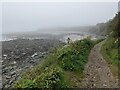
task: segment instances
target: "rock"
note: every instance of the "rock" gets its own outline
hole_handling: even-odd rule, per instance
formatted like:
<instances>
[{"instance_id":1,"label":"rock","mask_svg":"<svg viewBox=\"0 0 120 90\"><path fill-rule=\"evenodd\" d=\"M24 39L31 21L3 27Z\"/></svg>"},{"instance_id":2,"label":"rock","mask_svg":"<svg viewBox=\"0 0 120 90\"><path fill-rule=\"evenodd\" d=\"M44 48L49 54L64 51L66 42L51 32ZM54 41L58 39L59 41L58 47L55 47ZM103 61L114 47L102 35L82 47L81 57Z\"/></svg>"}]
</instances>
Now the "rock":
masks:
<instances>
[{"instance_id":1,"label":"rock","mask_svg":"<svg viewBox=\"0 0 120 90\"><path fill-rule=\"evenodd\" d=\"M15 80L15 78L13 78L9 81L9 85L11 85Z\"/></svg>"},{"instance_id":2,"label":"rock","mask_svg":"<svg viewBox=\"0 0 120 90\"><path fill-rule=\"evenodd\" d=\"M25 66L25 68L29 68L29 66Z\"/></svg>"},{"instance_id":3,"label":"rock","mask_svg":"<svg viewBox=\"0 0 120 90\"><path fill-rule=\"evenodd\" d=\"M90 76L90 74L88 73L85 75Z\"/></svg>"},{"instance_id":4,"label":"rock","mask_svg":"<svg viewBox=\"0 0 120 90\"><path fill-rule=\"evenodd\" d=\"M15 75L16 73L16 71L12 71L14 72L11 72L11 76Z\"/></svg>"},{"instance_id":5,"label":"rock","mask_svg":"<svg viewBox=\"0 0 120 90\"><path fill-rule=\"evenodd\" d=\"M107 87L107 85L105 84L103 84L103 87Z\"/></svg>"},{"instance_id":6,"label":"rock","mask_svg":"<svg viewBox=\"0 0 120 90\"><path fill-rule=\"evenodd\" d=\"M33 60L28 61L29 63L34 64L36 62Z\"/></svg>"},{"instance_id":7,"label":"rock","mask_svg":"<svg viewBox=\"0 0 120 90\"><path fill-rule=\"evenodd\" d=\"M2 65L2 68L5 68L5 65Z\"/></svg>"},{"instance_id":8,"label":"rock","mask_svg":"<svg viewBox=\"0 0 120 90\"><path fill-rule=\"evenodd\" d=\"M2 72L3 74L7 72L6 70L2 70Z\"/></svg>"},{"instance_id":9,"label":"rock","mask_svg":"<svg viewBox=\"0 0 120 90\"><path fill-rule=\"evenodd\" d=\"M7 55L5 54L3 54L3 57L7 57Z\"/></svg>"},{"instance_id":10,"label":"rock","mask_svg":"<svg viewBox=\"0 0 120 90\"><path fill-rule=\"evenodd\" d=\"M25 55L27 53L22 53L22 55Z\"/></svg>"},{"instance_id":11,"label":"rock","mask_svg":"<svg viewBox=\"0 0 120 90\"><path fill-rule=\"evenodd\" d=\"M13 64L16 64L18 62L14 61Z\"/></svg>"},{"instance_id":12,"label":"rock","mask_svg":"<svg viewBox=\"0 0 120 90\"><path fill-rule=\"evenodd\" d=\"M90 80L90 82L94 82L94 80Z\"/></svg>"},{"instance_id":13,"label":"rock","mask_svg":"<svg viewBox=\"0 0 120 90\"><path fill-rule=\"evenodd\" d=\"M33 58L34 57L38 55L39 54L35 53L31 56Z\"/></svg>"},{"instance_id":14,"label":"rock","mask_svg":"<svg viewBox=\"0 0 120 90\"><path fill-rule=\"evenodd\" d=\"M7 59L7 57L4 57L4 59Z\"/></svg>"},{"instance_id":15,"label":"rock","mask_svg":"<svg viewBox=\"0 0 120 90\"><path fill-rule=\"evenodd\" d=\"M5 75L6 79L10 79L12 77Z\"/></svg>"},{"instance_id":16,"label":"rock","mask_svg":"<svg viewBox=\"0 0 120 90\"><path fill-rule=\"evenodd\" d=\"M6 84L4 88L8 89L9 87L10 89L10 85L8 84Z\"/></svg>"},{"instance_id":17,"label":"rock","mask_svg":"<svg viewBox=\"0 0 120 90\"><path fill-rule=\"evenodd\" d=\"M31 40L23 39L15 39L17 40L6 41L2 43L3 45L2 52L3 50L3 62L4 64L2 66L2 72L4 75L4 77L3 78L5 83L3 83L6 89L7 88L9 87L13 84L11 83L14 83L16 77L18 79L21 72L26 69L29 68L33 67L34 65L38 64L39 61L40 63L41 58L45 57L46 54L50 52L47 51L52 47L54 47L58 45L59 44L60 46L60 43L62 44L64 43L59 42L57 41L59 40L52 40L48 39L50 40L44 39L46 40L42 39L34 40L34 38L31 42ZM9 85L10 83L11 85Z\"/></svg>"},{"instance_id":18,"label":"rock","mask_svg":"<svg viewBox=\"0 0 120 90\"><path fill-rule=\"evenodd\" d=\"M0 60L1 65L3 62L3 60Z\"/></svg>"},{"instance_id":19,"label":"rock","mask_svg":"<svg viewBox=\"0 0 120 90\"><path fill-rule=\"evenodd\" d=\"M96 85L97 84L93 84L94 88Z\"/></svg>"},{"instance_id":20,"label":"rock","mask_svg":"<svg viewBox=\"0 0 120 90\"><path fill-rule=\"evenodd\" d=\"M40 53L43 55L44 55L47 53L45 52Z\"/></svg>"}]
</instances>

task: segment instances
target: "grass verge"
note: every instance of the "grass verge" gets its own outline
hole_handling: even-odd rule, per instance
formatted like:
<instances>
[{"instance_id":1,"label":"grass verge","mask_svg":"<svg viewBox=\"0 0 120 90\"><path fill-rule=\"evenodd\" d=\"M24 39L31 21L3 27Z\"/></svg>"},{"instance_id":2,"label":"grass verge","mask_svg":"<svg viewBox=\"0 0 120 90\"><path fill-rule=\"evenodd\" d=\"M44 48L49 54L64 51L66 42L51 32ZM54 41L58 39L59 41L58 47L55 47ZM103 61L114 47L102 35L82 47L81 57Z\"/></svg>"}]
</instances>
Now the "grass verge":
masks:
<instances>
[{"instance_id":1,"label":"grass verge","mask_svg":"<svg viewBox=\"0 0 120 90\"><path fill-rule=\"evenodd\" d=\"M118 56L118 43L117 38L109 37L109 38L105 40L104 44L102 45L101 52L106 61L107 61L112 73L113 73L114 76L118 76L118 64L120 64L120 62Z\"/></svg>"}]
</instances>

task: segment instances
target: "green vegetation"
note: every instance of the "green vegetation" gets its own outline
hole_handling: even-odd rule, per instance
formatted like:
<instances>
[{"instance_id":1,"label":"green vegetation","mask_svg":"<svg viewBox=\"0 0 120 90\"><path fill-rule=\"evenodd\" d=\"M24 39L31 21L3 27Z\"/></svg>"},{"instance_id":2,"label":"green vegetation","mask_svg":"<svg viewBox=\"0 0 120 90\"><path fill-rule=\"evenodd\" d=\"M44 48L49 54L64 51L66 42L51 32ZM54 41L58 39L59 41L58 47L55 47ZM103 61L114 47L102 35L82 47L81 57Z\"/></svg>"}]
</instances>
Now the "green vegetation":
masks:
<instances>
[{"instance_id":1,"label":"green vegetation","mask_svg":"<svg viewBox=\"0 0 120 90\"><path fill-rule=\"evenodd\" d=\"M52 88L56 89L57 88L61 88L59 87L63 88L67 87L66 84L66 83L63 76L63 70L62 72L61 68L57 67L49 67L51 68L46 68L42 73L34 78L34 80L30 80L30 78L28 79L20 79L19 83L16 84L17 88Z\"/></svg>"},{"instance_id":2,"label":"green vegetation","mask_svg":"<svg viewBox=\"0 0 120 90\"><path fill-rule=\"evenodd\" d=\"M65 70L81 72L83 71L85 63L87 62L87 58L90 50L93 46L93 45L92 41L88 39L85 39L81 41L77 41L73 43L72 43L68 46L64 48L63 48L59 51L58 52L58 63L61 67L62 68Z\"/></svg>"},{"instance_id":3,"label":"green vegetation","mask_svg":"<svg viewBox=\"0 0 120 90\"><path fill-rule=\"evenodd\" d=\"M118 63L120 63L119 59L118 58L118 43L117 39L111 37L107 39L103 45L101 51L105 59L105 61L106 59L110 67L113 74L114 75L116 76L118 73ZM115 42L116 42L116 43L115 44Z\"/></svg>"},{"instance_id":4,"label":"green vegetation","mask_svg":"<svg viewBox=\"0 0 120 90\"><path fill-rule=\"evenodd\" d=\"M119 46L118 43L119 45L118 38L119 40L118 31L119 33L118 19L118 17L120 21L120 13L118 14L116 14L116 15L113 20L112 19L109 23L109 27L108 25L109 31L108 29L109 34L107 38L102 47L101 51L105 59L105 61L106 59L110 67L113 74L113 75L117 76L118 74L118 64L120 64L118 53Z\"/></svg>"},{"instance_id":5,"label":"green vegetation","mask_svg":"<svg viewBox=\"0 0 120 90\"><path fill-rule=\"evenodd\" d=\"M90 52L91 48L93 48L94 45L101 41L101 40L94 41L89 38L87 38L82 40L76 41L73 43L69 43L66 45L62 47L57 48L54 50L53 50L51 54L44 59L44 62L36 66L30 70L28 70L22 74L20 79L17 81L16 82L14 86L16 88L24 88L28 89L33 88L43 88L57 90L65 88L81 87L81 80L83 79L84 75L83 71L84 71L85 64L87 63L88 56ZM106 32L105 36L107 34L109 34L107 38L104 42L103 47L102 45L101 51L105 59L108 63L110 67L113 74L117 76L118 72L118 64L120 64L119 58L118 55L119 44L118 41L119 38L118 31L119 33L118 17L120 21L120 14L117 14L115 18L112 20L106 23L105 28Z\"/></svg>"},{"instance_id":6,"label":"green vegetation","mask_svg":"<svg viewBox=\"0 0 120 90\"><path fill-rule=\"evenodd\" d=\"M41 88L58 89L63 88L80 87L81 85L81 80L83 77L83 73L84 67L87 61L88 56L92 47L97 43L101 41L93 41L89 38L78 41L74 42L75 43L70 43L66 45L61 48L58 48L52 53L47 57L45 59L43 63L38 65L31 70L27 70L26 72L22 74L21 78L17 81L14 87L17 88L36 88Z\"/></svg>"}]
</instances>

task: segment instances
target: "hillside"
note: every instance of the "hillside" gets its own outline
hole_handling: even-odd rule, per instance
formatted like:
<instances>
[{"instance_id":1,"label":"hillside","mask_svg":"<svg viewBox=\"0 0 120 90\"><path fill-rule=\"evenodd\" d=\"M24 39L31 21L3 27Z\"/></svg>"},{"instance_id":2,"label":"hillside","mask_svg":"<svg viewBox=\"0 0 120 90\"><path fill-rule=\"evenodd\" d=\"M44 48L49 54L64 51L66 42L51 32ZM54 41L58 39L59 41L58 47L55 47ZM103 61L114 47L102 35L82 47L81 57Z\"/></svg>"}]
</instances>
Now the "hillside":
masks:
<instances>
[{"instance_id":1,"label":"hillside","mask_svg":"<svg viewBox=\"0 0 120 90\"><path fill-rule=\"evenodd\" d=\"M86 87L115 87L117 83L115 79L111 78L113 77L113 74L117 79L118 73L118 66L117 66L120 62L118 56L118 41L119 37L118 33L119 29L118 24L118 19L120 16L120 14L116 14L116 15L113 19L106 23L98 24L96 24L98 25L92 29L93 33L97 34L106 35L107 37L102 44L96 44L102 40L94 40L94 41L89 38L88 38L70 43L66 44L65 46L54 49L51 54L46 57L43 61L43 63L36 66L29 70L23 72L20 78L16 82L14 86L14 88L47 88L51 89L66 88L80 88L85 86ZM97 28L97 31L93 32L95 31L97 26L100 29ZM100 74L104 71L103 76ZM83 82L84 79L88 79L86 80ZM99 70L102 69L103 71ZM110 66L110 71L109 69ZM94 46L95 44L95 48ZM102 56L101 54L102 52ZM103 59L102 57L103 55ZM105 80L105 84L104 82ZM115 82L115 86L114 84Z\"/></svg>"},{"instance_id":2,"label":"hillside","mask_svg":"<svg viewBox=\"0 0 120 90\"><path fill-rule=\"evenodd\" d=\"M119 75L120 75L118 70L119 70L120 61L119 60L119 53L118 49L120 48L119 45L118 38L119 40L119 34L118 34L120 30L119 25L119 21L117 20L120 20L120 13L118 13L113 19L108 22L107 21L107 26L105 26L106 24L104 25L103 23L103 29L99 30L96 29L96 30L97 31L93 32L94 33L101 32L97 34L101 34L102 33L107 36L105 40L98 44L93 47L89 55L88 62L86 65L84 72L85 72L85 78L83 79L83 83L84 87L93 88L117 88L119 87L118 82L119 84ZM95 29L91 29L94 31ZM107 28L106 30L104 29Z\"/></svg>"},{"instance_id":3,"label":"hillside","mask_svg":"<svg viewBox=\"0 0 120 90\"><path fill-rule=\"evenodd\" d=\"M20 79L17 81L14 87L17 88L48 88L52 89L61 88L66 88L81 87L81 82L83 77L84 77L83 73L86 62L87 64L88 54L89 54L91 49L95 44L99 42L100 41L93 41L88 38L86 39L85 39L68 44L65 46L64 47L55 49L49 56L45 58L44 62L35 67L31 70L26 70L28 71L24 72Z\"/></svg>"},{"instance_id":4,"label":"hillside","mask_svg":"<svg viewBox=\"0 0 120 90\"><path fill-rule=\"evenodd\" d=\"M107 25L109 24L105 23L101 23L97 24L96 26L94 26L91 28L89 30L90 33L93 33L97 35L103 35L103 36L107 34Z\"/></svg>"},{"instance_id":5,"label":"hillside","mask_svg":"<svg viewBox=\"0 0 120 90\"><path fill-rule=\"evenodd\" d=\"M111 33L113 32L111 31L115 31L119 29L117 29L118 27L118 20L119 14L115 14L117 15L112 19L111 18L108 22L104 23L99 23L94 26L90 27L88 31L88 32L93 33L98 35L102 35L105 36L110 34Z\"/></svg>"},{"instance_id":6,"label":"hillside","mask_svg":"<svg viewBox=\"0 0 120 90\"><path fill-rule=\"evenodd\" d=\"M118 53L119 53L118 50L120 47L118 46L120 46L118 41L119 41L120 26L120 20L119 22L120 18L120 12L117 14L116 15L109 23L108 30L108 37L103 45L101 50L102 54L108 63L110 68L111 68L111 70L113 74L113 75L118 76L118 66L120 63Z\"/></svg>"}]
</instances>

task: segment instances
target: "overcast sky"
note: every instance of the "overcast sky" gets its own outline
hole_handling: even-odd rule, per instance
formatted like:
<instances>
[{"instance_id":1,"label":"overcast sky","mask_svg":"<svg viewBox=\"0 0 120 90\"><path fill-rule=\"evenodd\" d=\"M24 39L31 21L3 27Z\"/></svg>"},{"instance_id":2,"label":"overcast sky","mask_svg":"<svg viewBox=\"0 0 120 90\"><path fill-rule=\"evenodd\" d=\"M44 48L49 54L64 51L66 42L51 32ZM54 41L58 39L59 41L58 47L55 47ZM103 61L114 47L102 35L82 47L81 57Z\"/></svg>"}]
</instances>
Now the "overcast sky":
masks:
<instances>
[{"instance_id":1,"label":"overcast sky","mask_svg":"<svg viewBox=\"0 0 120 90\"><path fill-rule=\"evenodd\" d=\"M2 8L2 19L3 32L9 32L26 31L30 31L39 29L44 28L64 27L80 26L93 25L94 25L98 23L105 22L110 19L114 17L118 10L118 7L117 2L83 2L85 3L79 2L73 2L75 3L69 2L35 2L37 3L29 2L24 2L18 3L13 2L9 3L3 3Z\"/></svg>"}]
</instances>

